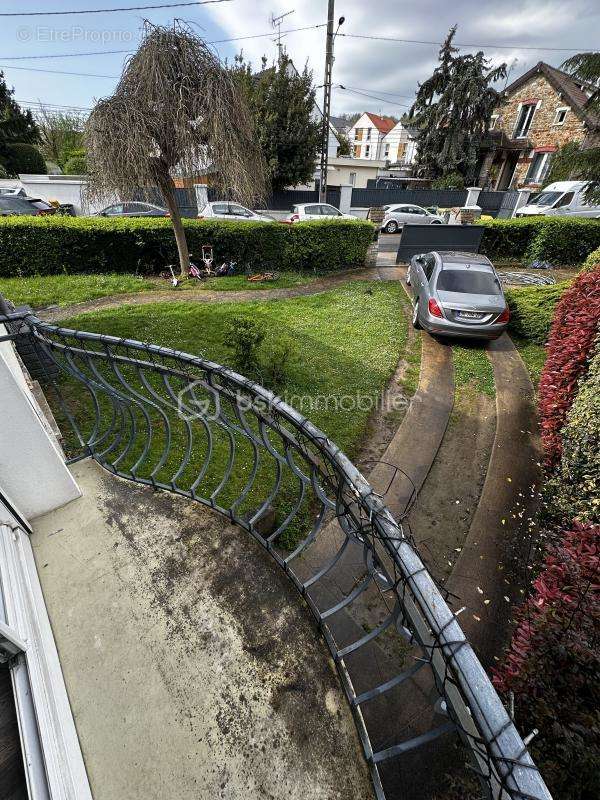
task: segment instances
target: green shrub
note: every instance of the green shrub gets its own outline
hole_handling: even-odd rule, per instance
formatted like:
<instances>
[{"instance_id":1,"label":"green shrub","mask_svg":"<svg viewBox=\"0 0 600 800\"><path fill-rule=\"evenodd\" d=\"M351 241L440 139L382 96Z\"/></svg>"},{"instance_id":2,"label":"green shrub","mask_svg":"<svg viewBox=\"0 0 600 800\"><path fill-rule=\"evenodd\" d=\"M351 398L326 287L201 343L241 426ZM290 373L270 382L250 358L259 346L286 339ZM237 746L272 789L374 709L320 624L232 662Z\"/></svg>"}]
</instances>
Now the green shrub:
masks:
<instances>
[{"instance_id":1,"label":"green shrub","mask_svg":"<svg viewBox=\"0 0 600 800\"><path fill-rule=\"evenodd\" d=\"M63 169L64 174L69 175L87 175L87 161L85 149L76 149L71 152L67 160L65 161Z\"/></svg>"},{"instance_id":2,"label":"green shrub","mask_svg":"<svg viewBox=\"0 0 600 800\"><path fill-rule=\"evenodd\" d=\"M453 172L438 178L432 182L431 187L434 189L464 189L464 177L458 172Z\"/></svg>"},{"instance_id":3,"label":"green shrub","mask_svg":"<svg viewBox=\"0 0 600 800\"><path fill-rule=\"evenodd\" d=\"M44 158L38 149L33 145L25 143L11 143L4 146L3 160L7 173L11 175L26 174L46 174L47 170Z\"/></svg>"},{"instance_id":4,"label":"green shrub","mask_svg":"<svg viewBox=\"0 0 600 800\"><path fill-rule=\"evenodd\" d=\"M519 260L523 259L531 241L536 233L542 220L534 217L526 217L518 219L503 219L485 220L480 222L485 228L480 251L492 259L514 259Z\"/></svg>"},{"instance_id":5,"label":"green shrub","mask_svg":"<svg viewBox=\"0 0 600 800\"><path fill-rule=\"evenodd\" d=\"M562 429L562 456L557 473L545 486L545 496L550 516L559 521L577 518L585 522L600 523L600 337L596 342L595 353L590 363L586 378L580 384L578 393L567 415L566 423Z\"/></svg>"},{"instance_id":6,"label":"green shrub","mask_svg":"<svg viewBox=\"0 0 600 800\"><path fill-rule=\"evenodd\" d=\"M110 219L98 217L23 217L0 217L0 276L5 277L91 272L96 273L152 273L161 271L169 263L177 263L177 252L171 222L165 219ZM239 271L273 269L300 272L334 270L362 266L373 237L374 226L369 222L345 220L327 220L286 225L275 223L234 222L213 219L199 220L184 220L190 251L195 259L200 259L202 246L212 244L216 262L236 261Z\"/></svg>"},{"instance_id":7,"label":"green shrub","mask_svg":"<svg viewBox=\"0 0 600 800\"><path fill-rule=\"evenodd\" d=\"M600 264L600 246L590 253L582 265L582 270L586 271L590 271L595 267Z\"/></svg>"},{"instance_id":8,"label":"green shrub","mask_svg":"<svg viewBox=\"0 0 600 800\"><path fill-rule=\"evenodd\" d=\"M230 362L232 367L240 373L248 377L256 378L259 370L259 350L266 334L261 324L254 320L243 316L233 316L228 321L225 327L225 337L224 342L231 352Z\"/></svg>"},{"instance_id":9,"label":"green shrub","mask_svg":"<svg viewBox=\"0 0 600 800\"><path fill-rule=\"evenodd\" d=\"M580 264L587 255L600 246L600 220L573 218L525 217L520 219L496 220L485 220L479 223L485 227L482 243L481 251L493 259L511 259L522 260L528 263L535 260L547 261L556 266Z\"/></svg>"},{"instance_id":10,"label":"green shrub","mask_svg":"<svg viewBox=\"0 0 600 800\"><path fill-rule=\"evenodd\" d=\"M509 328L510 332L523 339L536 344L545 344L548 338L554 314L555 306L570 282L565 281L560 283L548 286L529 286L507 289L505 293L511 313Z\"/></svg>"}]
</instances>

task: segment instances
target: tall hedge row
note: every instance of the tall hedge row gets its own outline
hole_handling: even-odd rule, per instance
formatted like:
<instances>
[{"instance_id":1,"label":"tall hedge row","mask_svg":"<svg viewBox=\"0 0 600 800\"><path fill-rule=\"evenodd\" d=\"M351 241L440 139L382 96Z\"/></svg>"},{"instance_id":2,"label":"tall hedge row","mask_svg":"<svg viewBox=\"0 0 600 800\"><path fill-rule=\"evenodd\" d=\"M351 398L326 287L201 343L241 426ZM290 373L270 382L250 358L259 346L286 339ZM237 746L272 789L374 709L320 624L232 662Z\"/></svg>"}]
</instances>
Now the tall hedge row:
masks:
<instances>
[{"instance_id":1,"label":"tall hedge row","mask_svg":"<svg viewBox=\"0 0 600 800\"><path fill-rule=\"evenodd\" d=\"M567 265L579 265L591 252L600 247L600 220L572 218L526 217L504 220L488 220L480 223L485 229L481 250L492 259L523 260L529 263L535 260L547 261L556 266Z\"/></svg>"},{"instance_id":2,"label":"tall hedge row","mask_svg":"<svg viewBox=\"0 0 600 800\"><path fill-rule=\"evenodd\" d=\"M5 277L85 272L150 273L161 271L168 263L177 263L177 252L172 227L168 219L125 219L46 217L2 217L0 221L0 276ZM200 261L202 245L213 245L216 262L235 261L241 268L291 270L295 271L334 270L363 265L374 231L372 223L355 220L327 220L286 225L278 223L231 222L224 220L184 220L189 247L193 257Z\"/></svg>"},{"instance_id":3,"label":"tall hedge row","mask_svg":"<svg viewBox=\"0 0 600 800\"><path fill-rule=\"evenodd\" d=\"M587 372L600 322L600 266L590 272L581 272L570 287L566 290L557 304L547 349L547 359L540 379L539 402L542 440L547 465L552 467L558 464L562 450L561 431L565 423L567 414L572 405L578 389L579 382Z\"/></svg>"}]
</instances>

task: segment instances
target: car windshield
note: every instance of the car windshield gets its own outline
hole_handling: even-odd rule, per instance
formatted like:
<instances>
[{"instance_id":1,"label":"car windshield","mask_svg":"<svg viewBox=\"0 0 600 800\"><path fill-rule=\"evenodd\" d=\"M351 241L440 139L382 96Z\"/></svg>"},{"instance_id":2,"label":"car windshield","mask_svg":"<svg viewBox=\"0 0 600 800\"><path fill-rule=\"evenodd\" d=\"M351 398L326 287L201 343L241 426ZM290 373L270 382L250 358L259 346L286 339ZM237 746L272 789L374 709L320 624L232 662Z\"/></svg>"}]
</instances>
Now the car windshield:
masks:
<instances>
[{"instance_id":1,"label":"car windshield","mask_svg":"<svg viewBox=\"0 0 600 800\"><path fill-rule=\"evenodd\" d=\"M542 192L529 201L528 205L536 205L551 206L560 198L563 193L561 192Z\"/></svg>"},{"instance_id":2,"label":"car windshield","mask_svg":"<svg viewBox=\"0 0 600 800\"><path fill-rule=\"evenodd\" d=\"M490 272L478 270L454 269L449 269L445 268L438 274L437 285L437 289L443 291L472 294L501 295L501 289L496 277Z\"/></svg>"}]
</instances>

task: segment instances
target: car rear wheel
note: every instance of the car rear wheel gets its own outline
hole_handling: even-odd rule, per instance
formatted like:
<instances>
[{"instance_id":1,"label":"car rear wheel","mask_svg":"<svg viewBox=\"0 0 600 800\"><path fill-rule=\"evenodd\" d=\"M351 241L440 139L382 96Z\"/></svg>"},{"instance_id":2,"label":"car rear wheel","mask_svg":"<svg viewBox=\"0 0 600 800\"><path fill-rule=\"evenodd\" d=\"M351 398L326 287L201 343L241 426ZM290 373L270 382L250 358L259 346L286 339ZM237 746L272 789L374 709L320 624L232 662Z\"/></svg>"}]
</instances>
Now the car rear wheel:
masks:
<instances>
[{"instance_id":1,"label":"car rear wheel","mask_svg":"<svg viewBox=\"0 0 600 800\"><path fill-rule=\"evenodd\" d=\"M440 220L434 220L430 223L433 225L438 225L442 224Z\"/></svg>"},{"instance_id":2,"label":"car rear wheel","mask_svg":"<svg viewBox=\"0 0 600 800\"><path fill-rule=\"evenodd\" d=\"M422 328L421 327L418 317L418 298L416 298L414 304L413 308L412 323L413 327L418 330Z\"/></svg>"},{"instance_id":3,"label":"car rear wheel","mask_svg":"<svg viewBox=\"0 0 600 800\"><path fill-rule=\"evenodd\" d=\"M384 229L386 233L393 234L397 232L399 226L397 222L393 220L388 222Z\"/></svg>"}]
</instances>

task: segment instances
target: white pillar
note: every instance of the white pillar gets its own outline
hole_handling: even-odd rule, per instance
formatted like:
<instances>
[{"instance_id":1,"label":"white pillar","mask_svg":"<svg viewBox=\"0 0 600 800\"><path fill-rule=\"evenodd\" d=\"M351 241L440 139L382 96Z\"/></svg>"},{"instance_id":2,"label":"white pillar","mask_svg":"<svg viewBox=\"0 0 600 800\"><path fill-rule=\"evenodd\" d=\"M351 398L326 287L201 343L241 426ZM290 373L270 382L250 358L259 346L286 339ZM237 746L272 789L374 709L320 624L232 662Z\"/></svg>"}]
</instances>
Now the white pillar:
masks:
<instances>
[{"instance_id":1,"label":"white pillar","mask_svg":"<svg viewBox=\"0 0 600 800\"><path fill-rule=\"evenodd\" d=\"M352 192L353 187L349 184L341 184L340 187L340 203L339 210L343 213L348 214L350 213Z\"/></svg>"},{"instance_id":2,"label":"white pillar","mask_svg":"<svg viewBox=\"0 0 600 800\"><path fill-rule=\"evenodd\" d=\"M480 187L467 187L467 196L465 204L466 208L478 207L478 201L479 195L482 190Z\"/></svg>"},{"instance_id":3,"label":"white pillar","mask_svg":"<svg viewBox=\"0 0 600 800\"><path fill-rule=\"evenodd\" d=\"M194 188L195 192L197 207L199 214L208 202L208 186L205 184L194 184Z\"/></svg>"},{"instance_id":4,"label":"white pillar","mask_svg":"<svg viewBox=\"0 0 600 800\"><path fill-rule=\"evenodd\" d=\"M518 190L518 195L517 200L512 212L511 217L514 217L517 210L523 207L527 204L532 193L530 189L523 188Z\"/></svg>"},{"instance_id":5,"label":"white pillar","mask_svg":"<svg viewBox=\"0 0 600 800\"><path fill-rule=\"evenodd\" d=\"M66 465L60 448L42 421L41 412L30 390L10 341L0 343L0 396L2 400L2 414L0 418L0 487L25 517L31 519L55 509L80 496L81 492ZM0 324L0 337L6 334L6 328Z\"/></svg>"}]
</instances>

